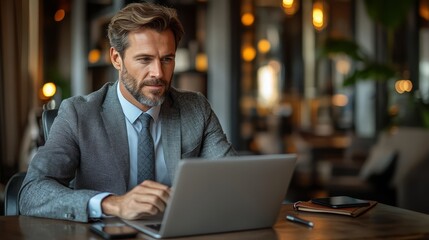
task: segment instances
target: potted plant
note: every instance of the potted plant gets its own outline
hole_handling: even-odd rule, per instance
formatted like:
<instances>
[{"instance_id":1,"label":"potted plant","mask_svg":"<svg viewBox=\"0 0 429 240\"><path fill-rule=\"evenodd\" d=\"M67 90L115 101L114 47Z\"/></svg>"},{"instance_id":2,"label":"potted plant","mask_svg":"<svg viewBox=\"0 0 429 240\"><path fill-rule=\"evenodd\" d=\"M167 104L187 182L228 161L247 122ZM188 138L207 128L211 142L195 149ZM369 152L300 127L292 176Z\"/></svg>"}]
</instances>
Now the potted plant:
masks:
<instances>
[{"instance_id":1,"label":"potted plant","mask_svg":"<svg viewBox=\"0 0 429 240\"><path fill-rule=\"evenodd\" d=\"M394 33L404 22L413 4L413 0L379 0L375 1L371 0L365 0L365 5L368 16L372 19L374 23L379 24L386 33L386 56L381 59L376 59L364 51L353 39L335 38L327 38L321 48L319 53L320 57L329 57L337 55L347 55L354 63L354 68L345 76L343 86L350 86L354 84L358 81L363 81L367 80L376 81L379 87L383 90L387 92L387 82L390 80L396 80L400 79L399 71L392 61L392 55L394 40ZM384 98L377 103L377 111L382 113L381 118L388 119L380 122L385 126L379 126L380 130L391 124L389 120L393 120L389 116L387 104L388 102L388 94L383 94ZM427 118L429 127L429 111ZM425 109L429 110L429 106ZM414 92L410 94L415 95Z\"/></svg>"}]
</instances>

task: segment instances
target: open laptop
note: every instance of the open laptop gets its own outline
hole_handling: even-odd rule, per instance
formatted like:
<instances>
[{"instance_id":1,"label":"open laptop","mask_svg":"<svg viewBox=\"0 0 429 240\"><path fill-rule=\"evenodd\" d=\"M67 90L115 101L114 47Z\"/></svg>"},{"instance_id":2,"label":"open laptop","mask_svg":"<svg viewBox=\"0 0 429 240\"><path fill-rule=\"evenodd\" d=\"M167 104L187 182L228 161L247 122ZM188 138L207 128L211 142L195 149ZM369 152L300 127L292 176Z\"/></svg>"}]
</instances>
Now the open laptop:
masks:
<instances>
[{"instance_id":1,"label":"open laptop","mask_svg":"<svg viewBox=\"0 0 429 240\"><path fill-rule=\"evenodd\" d=\"M213 160L201 159L180 160L172 189L172 194L168 202L162 221L144 220L123 220L128 224L141 231L155 238L163 238L225 232L272 227L276 221L283 201L285 197L295 167L296 159L296 154L280 154L274 155L238 156Z\"/></svg>"}]
</instances>

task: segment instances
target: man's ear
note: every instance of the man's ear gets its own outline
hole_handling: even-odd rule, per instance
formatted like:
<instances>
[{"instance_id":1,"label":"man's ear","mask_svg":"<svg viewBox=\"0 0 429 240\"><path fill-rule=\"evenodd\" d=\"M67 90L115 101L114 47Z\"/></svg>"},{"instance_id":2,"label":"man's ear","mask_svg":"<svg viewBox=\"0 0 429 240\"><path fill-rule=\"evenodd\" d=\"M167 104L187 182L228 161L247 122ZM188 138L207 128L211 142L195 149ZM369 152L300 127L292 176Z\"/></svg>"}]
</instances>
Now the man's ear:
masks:
<instances>
[{"instance_id":1,"label":"man's ear","mask_svg":"<svg viewBox=\"0 0 429 240\"><path fill-rule=\"evenodd\" d=\"M116 51L112 46L110 49L110 57L112 64L117 70L121 70L122 68L122 62L123 62L120 55L118 51Z\"/></svg>"}]
</instances>

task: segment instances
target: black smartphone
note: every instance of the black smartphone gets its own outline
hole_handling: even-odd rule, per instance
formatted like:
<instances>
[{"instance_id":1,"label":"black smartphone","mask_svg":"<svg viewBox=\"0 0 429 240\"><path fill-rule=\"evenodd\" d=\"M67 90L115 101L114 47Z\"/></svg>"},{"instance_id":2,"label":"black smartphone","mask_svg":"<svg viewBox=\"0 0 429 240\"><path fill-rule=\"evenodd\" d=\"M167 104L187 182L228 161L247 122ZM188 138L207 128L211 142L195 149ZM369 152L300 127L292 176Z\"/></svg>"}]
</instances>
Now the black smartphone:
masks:
<instances>
[{"instance_id":1,"label":"black smartphone","mask_svg":"<svg viewBox=\"0 0 429 240\"><path fill-rule=\"evenodd\" d=\"M139 231L129 226L124 223L103 223L99 222L101 223L97 223L91 224L90 230L101 236L105 239L112 239L131 238L135 238Z\"/></svg>"},{"instance_id":2,"label":"black smartphone","mask_svg":"<svg viewBox=\"0 0 429 240\"><path fill-rule=\"evenodd\" d=\"M369 206L370 202L368 201L350 197L348 196L332 196L334 197L321 198L317 198L311 199L311 202L317 204L330 207L333 208L337 208L358 207L362 207Z\"/></svg>"}]
</instances>

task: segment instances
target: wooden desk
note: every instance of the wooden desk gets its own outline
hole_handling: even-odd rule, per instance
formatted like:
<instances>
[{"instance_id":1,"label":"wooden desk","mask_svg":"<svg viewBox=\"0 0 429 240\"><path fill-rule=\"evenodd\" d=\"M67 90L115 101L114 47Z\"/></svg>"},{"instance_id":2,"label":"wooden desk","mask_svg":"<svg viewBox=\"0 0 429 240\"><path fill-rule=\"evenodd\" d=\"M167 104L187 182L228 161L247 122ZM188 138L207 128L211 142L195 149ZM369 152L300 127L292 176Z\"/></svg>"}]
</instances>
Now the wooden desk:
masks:
<instances>
[{"instance_id":1,"label":"wooden desk","mask_svg":"<svg viewBox=\"0 0 429 240\"><path fill-rule=\"evenodd\" d=\"M236 240L243 239L262 239L266 240L275 239L371 239L429 239L429 215L419 213L382 204L379 204L369 211L362 215L356 218L326 214L295 212L291 205L283 205L277 222L272 229L265 229L219 234L189 237L185 239L204 239L209 240L232 239ZM0 239L102 239L89 230L89 224L21 216L6 217L2 216L0 219ZM302 225L287 221L283 218L287 214L294 214L311 221L315 224L314 228L309 228ZM139 234L138 239L152 239L143 234Z\"/></svg>"}]
</instances>

